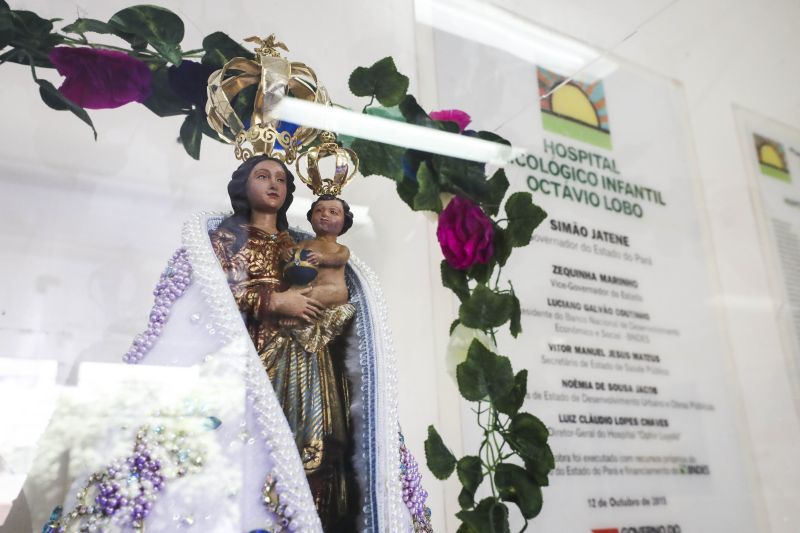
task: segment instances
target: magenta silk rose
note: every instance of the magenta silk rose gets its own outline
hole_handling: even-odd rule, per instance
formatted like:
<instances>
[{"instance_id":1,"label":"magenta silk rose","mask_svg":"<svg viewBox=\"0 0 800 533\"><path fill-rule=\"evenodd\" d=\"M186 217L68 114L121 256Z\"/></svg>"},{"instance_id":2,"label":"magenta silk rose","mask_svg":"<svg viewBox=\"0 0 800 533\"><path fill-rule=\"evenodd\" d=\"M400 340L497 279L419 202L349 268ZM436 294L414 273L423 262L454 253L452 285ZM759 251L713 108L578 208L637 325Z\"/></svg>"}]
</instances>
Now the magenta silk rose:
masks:
<instances>
[{"instance_id":1,"label":"magenta silk rose","mask_svg":"<svg viewBox=\"0 0 800 533\"><path fill-rule=\"evenodd\" d=\"M151 93L152 73L145 63L122 52L84 47L80 48L66 47L54 47L48 57L60 74L66 77L59 90L64 96L79 106L89 109L101 109L116 108L131 102L142 102L148 98Z\"/></svg>"},{"instance_id":2,"label":"magenta silk rose","mask_svg":"<svg viewBox=\"0 0 800 533\"><path fill-rule=\"evenodd\" d=\"M447 121L456 123L459 128L459 133L463 132L471 122L471 118L470 115L463 111L455 109L450 110L443 110L431 112L429 115L431 119L439 121Z\"/></svg>"},{"instance_id":3,"label":"magenta silk rose","mask_svg":"<svg viewBox=\"0 0 800 533\"><path fill-rule=\"evenodd\" d=\"M460 270L465 270L477 263L486 264L494 254L493 243L494 230L491 221L479 207L468 199L456 196L440 214L437 231L437 237L446 261L451 267Z\"/></svg>"}]
</instances>

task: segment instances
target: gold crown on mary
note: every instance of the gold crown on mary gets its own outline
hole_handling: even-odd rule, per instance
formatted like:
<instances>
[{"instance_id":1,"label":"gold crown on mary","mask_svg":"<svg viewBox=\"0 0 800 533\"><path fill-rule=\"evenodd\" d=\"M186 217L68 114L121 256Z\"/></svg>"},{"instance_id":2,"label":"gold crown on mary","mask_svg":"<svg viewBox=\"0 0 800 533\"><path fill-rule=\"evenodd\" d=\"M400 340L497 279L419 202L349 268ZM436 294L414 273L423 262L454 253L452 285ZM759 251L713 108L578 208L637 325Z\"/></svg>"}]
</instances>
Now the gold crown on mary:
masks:
<instances>
[{"instance_id":1,"label":"gold crown on mary","mask_svg":"<svg viewBox=\"0 0 800 533\"><path fill-rule=\"evenodd\" d=\"M300 178L317 195L327 194L338 195L358 170L358 156L351 150L340 146L331 132L281 122L274 114L278 103L287 96L326 106L331 105L327 90L318 82L315 72L303 63L289 61L280 54L279 49L289 52L287 46L276 40L274 34L265 39L251 37L244 40L257 44L255 59L239 57L230 60L220 69L211 74L208 81L208 99L206 110L209 124L223 141L233 145L236 158L244 161L256 155L265 155L279 159L287 164L295 163ZM333 178L322 178L318 164L324 157L334 157L335 168ZM239 93L254 86L256 87L252 110L243 106L236 100ZM301 171L300 162L306 162L307 175Z\"/></svg>"}]
</instances>

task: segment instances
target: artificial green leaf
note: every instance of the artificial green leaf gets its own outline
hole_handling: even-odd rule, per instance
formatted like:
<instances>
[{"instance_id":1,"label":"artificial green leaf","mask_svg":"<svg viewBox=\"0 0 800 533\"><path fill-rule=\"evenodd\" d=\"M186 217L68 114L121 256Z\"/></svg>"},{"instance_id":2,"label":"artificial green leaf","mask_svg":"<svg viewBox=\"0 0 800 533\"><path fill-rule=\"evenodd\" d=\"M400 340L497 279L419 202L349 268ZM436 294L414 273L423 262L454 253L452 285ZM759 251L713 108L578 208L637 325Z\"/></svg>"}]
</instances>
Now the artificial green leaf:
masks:
<instances>
[{"instance_id":1,"label":"artificial green leaf","mask_svg":"<svg viewBox=\"0 0 800 533\"><path fill-rule=\"evenodd\" d=\"M514 292L512 286L512 293L511 293L513 305L512 310L510 321L510 331L511 335L515 338L522 332L521 319L521 307L520 302L518 298Z\"/></svg>"},{"instance_id":2,"label":"artificial green leaf","mask_svg":"<svg viewBox=\"0 0 800 533\"><path fill-rule=\"evenodd\" d=\"M63 42L63 37L58 34L46 34L41 36L21 40L17 34L13 38L15 47L8 50L0 56L0 64L7 62L12 62L27 66L32 64L36 67L49 68L54 68L48 56L53 47L57 46Z\"/></svg>"},{"instance_id":3,"label":"artificial green leaf","mask_svg":"<svg viewBox=\"0 0 800 533\"><path fill-rule=\"evenodd\" d=\"M506 395L513 386L514 378L509 359L503 356L499 356L490 351L476 338L470 345L466 360L456 367L459 390L463 397L470 401L478 401L488 397L493 401Z\"/></svg>"},{"instance_id":4,"label":"artificial green leaf","mask_svg":"<svg viewBox=\"0 0 800 533\"><path fill-rule=\"evenodd\" d=\"M357 96L374 96L380 104L386 107L391 107L399 104L406 95L409 79L398 72L392 58L386 57L367 68L359 67L354 70L349 79L349 87L352 93Z\"/></svg>"},{"instance_id":5,"label":"artificial green leaf","mask_svg":"<svg viewBox=\"0 0 800 533\"><path fill-rule=\"evenodd\" d=\"M547 213L538 206L533 203L531 193L527 192L518 192L511 195L507 201L505 206L508 222L507 231L512 245L516 247L529 245L532 234L535 228L547 217Z\"/></svg>"},{"instance_id":6,"label":"artificial green leaf","mask_svg":"<svg viewBox=\"0 0 800 533\"><path fill-rule=\"evenodd\" d=\"M419 186L417 182L405 175L397 185L397 192L399 197L412 209L414 208L413 202L419 188Z\"/></svg>"},{"instance_id":7,"label":"artificial green leaf","mask_svg":"<svg viewBox=\"0 0 800 533\"><path fill-rule=\"evenodd\" d=\"M65 98L60 98L53 92L41 85L40 84L39 89L40 97L45 104L52 109L60 111L64 110L68 110L68 106L64 99Z\"/></svg>"},{"instance_id":8,"label":"artificial green leaf","mask_svg":"<svg viewBox=\"0 0 800 533\"><path fill-rule=\"evenodd\" d=\"M493 243L494 251L493 258L501 267L505 265L511 253L513 248L509 239L507 231L502 228L497 224L493 223L494 230Z\"/></svg>"},{"instance_id":9,"label":"artificial green leaf","mask_svg":"<svg viewBox=\"0 0 800 533\"><path fill-rule=\"evenodd\" d=\"M42 79L35 80L39 86L40 95L45 104L54 109L61 110L68 110L84 122L91 127L95 140L97 139L97 134L92 121L87 112L82 108L65 97L57 90L53 84L46 80Z\"/></svg>"},{"instance_id":10,"label":"artificial green leaf","mask_svg":"<svg viewBox=\"0 0 800 533\"><path fill-rule=\"evenodd\" d=\"M203 64L220 68L227 62L236 57L242 57L252 59L255 57L253 53L245 48L226 34L218 31L208 35L202 40L202 47L205 53L201 61Z\"/></svg>"},{"instance_id":11,"label":"artificial green leaf","mask_svg":"<svg viewBox=\"0 0 800 533\"><path fill-rule=\"evenodd\" d=\"M410 79L397 71L394 61L392 57L386 57L375 63L370 69L376 82L375 93L376 99L385 107L397 106L406 95Z\"/></svg>"},{"instance_id":12,"label":"artificial green leaf","mask_svg":"<svg viewBox=\"0 0 800 533\"><path fill-rule=\"evenodd\" d=\"M459 310L459 318L465 326L478 329L486 330L500 326L509 320L513 311L513 301L510 294L495 292L483 284L479 284L475 288L469 298L462 303Z\"/></svg>"},{"instance_id":13,"label":"artificial green leaf","mask_svg":"<svg viewBox=\"0 0 800 533\"><path fill-rule=\"evenodd\" d=\"M537 459L528 459L524 461L526 469L539 486L548 486L549 482L548 475L555 465L555 461L553 456L552 451L548 445L544 445L539 448L539 454Z\"/></svg>"},{"instance_id":14,"label":"artificial green leaf","mask_svg":"<svg viewBox=\"0 0 800 533\"><path fill-rule=\"evenodd\" d=\"M463 487L459 494L458 498L458 502L461 509L468 509L474 506L474 493L470 491Z\"/></svg>"},{"instance_id":15,"label":"artificial green leaf","mask_svg":"<svg viewBox=\"0 0 800 533\"><path fill-rule=\"evenodd\" d=\"M472 200L479 203L488 196L489 186L485 176L485 164L447 156L433 155L431 159L434 169L439 176L442 190L456 194L466 196Z\"/></svg>"},{"instance_id":16,"label":"artificial green leaf","mask_svg":"<svg viewBox=\"0 0 800 533\"><path fill-rule=\"evenodd\" d=\"M11 13L13 23L17 31L17 35L21 38L27 40L36 41L40 38L50 33L53 29L52 21L43 18L33 12L24 10L12 10Z\"/></svg>"},{"instance_id":17,"label":"artificial green leaf","mask_svg":"<svg viewBox=\"0 0 800 533\"><path fill-rule=\"evenodd\" d=\"M509 182L503 169L498 169L491 178L487 181L486 196L482 199L481 204L488 215L493 216L497 215L503 199L509 186Z\"/></svg>"},{"instance_id":18,"label":"artificial green leaf","mask_svg":"<svg viewBox=\"0 0 800 533\"><path fill-rule=\"evenodd\" d=\"M452 473L456 465L456 461L455 457L452 453L444 444L438 433L431 424L428 428L428 437L424 444L426 462L429 469L434 476L441 480L447 479Z\"/></svg>"},{"instance_id":19,"label":"artificial green leaf","mask_svg":"<svg viewBox=\"0 0 800 533\"><path fill-rule=\"evenodd\" d=\"M419 168L416 176L419 187L413 201L413 209L416 211L426 210L433 211L437 213L441 212L442 206L438 185L435 176L429 167L427 163L422 163Z\"/></svg>"},{"instance_id":20,"label":"artificial green leaf","mask_svg":"<svg viewBox=\"0 0 800 533\"><path fill-rule=\"evenodd\" d=\"M508 518L508 510L505 505L496 501L493 497L489 497L482 500L474 510L463 510L457 513L456 517L460 519L468 528L471 533L506 533L509 531Z\"/></svg>"},{"instance_id":21,"label":"artificial green leaf","mask_svg":"<svg viewBox=\"0 0 800 533\"><path fill-rule=\"evenodd\" d=\"M529 413L520 412L512 417L508 430L503 432L504 437L514 451L518 453L524 460L527 469L536 480L539 485L547 485L547 474L556 465L550 448L547 444L548 431L545 425L537 418Z\"/></svg>"},{"instance_id":22,"label":"artificial green leaf","mask_svg":"<svg viewBox=\"0 0 800 533\"><path fill-rule=\"evenodd\" d=\"M458 460L456 469L459 480L464 488L473 495L481 483L483 477L481 459L477 456L465 456Z\"/></svg>"},{"instance_id":23,"label":"artificial green leaf","mask_svg":"<svg viewBox=\"0 0 800 533\"><path fill-rule=\"evenodd\" d=\"M537 483L533 480L525 469L517 465L509 463L500 463L495 469L494 480L499 494L503 501L515 503L525 519L530 519L538 515L542 507L542 495L541 490Z\"/></svg>"},{"instance_id":24,"label":"artificial green leaf","mask_svg":"<svg viewBox=\"0 0 800 533\"><path fill-rule=\"evenodd\" d=\"M499 135L492 132L484 131L479 131L475 133L475 136L483 140L502 144L510 146L512 144L507 140Z\"/></svg>"},{"instance_id":25,"label":"artificial green leaf","mask_svg":"<svg viewBox=\"0 0 800 533\"><path fill-rule=\"evenodd\" d=\"M158 42L166 44L177 45L184 39L184 24L180 17L168 9L159 6L149 5L137 5L119 11L110 18L109 24L125 31L139 36L151 43Z\"/></svg>"},{"instance_id":26,"label":"artificial green leaf","mask_svg":"<svg viewBox=\"0 0 800 533\"><path fill-rule=\"evenodd\" d=\"M84 35L85 33L116 34L116 31L114 27L107 23L99 20L86 18L78 18L72 23L62 28L62 32Z\"/></svg>"},{"instance_id":27,"label":"artificial green leaf","mask_svg":"<svg viewBox=\"0 0 800 533\"><path fill-rule=\"evenodd\" d=\"M468 298L470 293L465 272L464 271L455 269L449 266L445 260L443 260L440 265L441 278L443 286L452 290L462 302L467 298Z\"/></svg>"},{"instance_id":28,"label":"artificial green leaf","mask_svg":"<svg viewBox=\"0 0 800 533\"><path fill-rule=\"evenodd\" d=\"M63 42L64 37L57 33L51 33L53 29L53 20L43 19L34 12L22 10L5 10L0 13L0 19L4 28L0 34L3 46L13 44L14 48L0 56L0 63L11 62L39 67L52 68L48 55L53 47Z\"/></svg>"},{"instance_id":29,"label":"artificial green leaf","mask_svg":"<svg viewBox=\"0 0 800 533\"><path fill-rule=\"evenodd\" d=\"M547 445L543 445L540 456L537 461L530 460L526 460L525 463L526 468L537 481L540 486L548 486L548 476L550 472L555 466L555 459L552 453L552 449Z\"/></svg>"},{"instance_id":30,"label":"artificial green leaf","mask_svg":"<svg viewBox=\"0 0 800 533\"><path fill-rule=\"evenodd\" d=\"M143 103L147 108L158 116L163 117L181 115L188 113L191 109L191 105L175 94L170 85L168 79L168 69L163 66L153 72L151 87L151 95Z\"/></svg>"},{"instance_id":31,"label":"artificial green leaf","mask_svg":"<svg viewBox=\"0 0 800 533\"><path fill-rule=\"evenodd\" d=\"M0 5L0 50L13 41L14 37L14 31L13 16L10 10L6 7L4 8Z\"/></svg>"},{"instance_id":32,"label":"artificial green leaf","mask_svg":"<svg viewBox=\"0 0 800 533\"><path fill-rule=\"evenodd\" d=\"M400 103L398 107L406 122L416 125L430 128L455 134L459 134L459 129L458 124L448 121L439 121L431 119L430 117L418 103L413 95L407 95Z\"/></svg>"},{"instance_id":33,"label":"artificial green leaf","mask_svg":"<svg viewBox=\"0 0 800 533\"><path fill-rule=\"evenodd\" d=\"M176 65L180 64L182 57L180 50L180 44L184 36L184 24L180 17L168 9L151 5L138 5L121 10L111 17L109 24L117 30L135 35L148 43L166 59Z\"/></svg>"},{"instance_id":34,"label":"artificial green leaf","mask_svg":"<svg viewBox=\"0 0 800 533\"><path fill-rule=\"evenodd\" d=\"M394 180L398 182L402 182L404 177L401 160L404 152L403 148L396 146L372 141L365 139L357 139L352 143L351 148L358 154L360 161L360 171L363 176L380 175Z\"/></svg>"},{"instance_id":35,"label":"artificial green leaf","mask_svg":"<svg viewBox=\"0 0 800 533\"><path fill-rule=\"evenodd\" d=\"M490 510L490 524L494 533L510 533L510 530L508 516L508 507L501 503L495 503Z\"/></svg>"},{"instance_id":36,"label":"artificial green leaf","mask_svg":"<svg viewBox=\"0 0 800 533\"><path fill-rule=\"evenodd\" d=\"M475 264L467 270L467 276L481 284L485 284L489 282L493 273L495 264L495 259L494 257L485 264L479 263Z\"/></svg>"},{"instance_id":37,"label":"artificial green leaf","mask_svg":"<svg viewBox=\"0 0 800 533\"><path fill-rule=\"evenodd\" d=\"M403 155L401 162L405 175L412 178L416 179L416 173L421 165L424 163L430 164L431 159L431 155L430 153L412 149L407 149Z\"/></svg>"},{"instance_id":38,"label":"artificial green leaf","mask_svg":"<svg viewBox=\"0 0 800 533\"><path fill-rule=\"evenodd\" d=\"M32 63L34 66L39 67L52 68L52 65L47 58L47 57L40 54L33 54L26 50L18 48L11 48L0 55L0 64L7 62L16 63L28 66Z\"/></svg>"},{"instance_id":39,"label":"artificial green leaf","mask_svg":"<svg viewBox=\"0 0 800 533\"><path fill-rule=\"evenodd\" d=\"M529 413L517 413L511 420L509 430L514 436L527 442L541 444L545 444L549 436L549 431L543 422L533 415Z\"/></svg>"},{"instance_id":40,"label":"artificial green leaf","mask_svg":"<svg viewBox=\"0 0 800 533\"><path fill-rule=\"evenodd\" d=\"M361 97L372 96L374 89L374 81L372 78L370 70L366 67L357 67L351 74L348 81L349 88L352 94Z\"/></svg>"},{"instance_id":41,"label":"artificial green leaf","mask_svg":"<svg viewBox=\"0 0 800 533\"><path fill-rule=\"evenodd\" d=\"M495 400L494 405L499 412L512 416L518 412L524 402L527 390L527 370L523 369L516 374L513 385L506 394L501 396Z\"/></svg>"},{"instance_id":42,"label":"artificial green leaf","mask_svg":"<svg viewBox=\"0 0 800 533\"><path fill-rule=\"evenodd\" d=\"M485 399L488 395L488 387L487 378L480 364L476 361L468 356L468 358L456 367L457 382L460 394L469 401L480 401ZM480 344L476 339L471 345Z\"/></svg>"},{"instance_id":43,"label":"artificial green leaf","mask_svg":"<svg viewBox=\"0 0 800 533\"><path fill-rule=\"evenodd\" d=\"M451 133L456 135L460 134L459 126L456 122L448 121L436 120L432 120L432 121L436 127L444 132Z\"/></svg>"},{"instance_id":44,"label":"artificial green leaf","mask_svg":"<svg viewBox=\"0 0 800 533\"><path fill-rule=\"evenodd\" d=\"M129 32L124 31L122 28L114 27L114 33L121 38L129 43L133 51L141 51L146 49L148 45L148 41L139 36Z\"/></svg>"},{"instance_id":45,"label":"artificial green leaf","mask_svg":"<svg viewBox=\"0 0 800 533\"><path fill-rule=\"evenodd\" d=\"M180 138L184 148L189 155L195 160L199 160L201 142L202 138L202 121L205 117L203 110L194 110L186 116L180 130Z\"/></svg>"},{"instance_id":46,"label":"artificial green leaf","mask_svg":"<svg viewBox=\"0 0 800 533\"><path fill-rule=\"evenodd\" d=\"M483 360L484 372L487 377L487 381L490 398L494 404L498 399L505 397L514 386L514 375L510 361L507 357L498 355L486 350L489 355Z\"/></svg>"},{"instance_id":47,"label":"artificial green leaf","mask_svg":"<svg viewBox=\"0 0 800 533\"><path fill-rule=\"evenodd\" d=\"M489 512L491 506L495 501L491 498L486 498L480 502L474 510L467 510L463 509L459 512L455 516L463 522L462 526L469 533L483 533L491 531ZM488 504L484 503L490 500Z\"/></svg>"},{"instance_id":48,"label":"artificial green leaf","mask_svg":"<svg viewBox=\"0 0 800 533\"><path fill-rule=\"evenodd\" d=\"M408 94L398 106L407 123L438 129L441 129L436 123L436 121L432 120L417 102L414 96Z\"/></svg>"}]
</instances>

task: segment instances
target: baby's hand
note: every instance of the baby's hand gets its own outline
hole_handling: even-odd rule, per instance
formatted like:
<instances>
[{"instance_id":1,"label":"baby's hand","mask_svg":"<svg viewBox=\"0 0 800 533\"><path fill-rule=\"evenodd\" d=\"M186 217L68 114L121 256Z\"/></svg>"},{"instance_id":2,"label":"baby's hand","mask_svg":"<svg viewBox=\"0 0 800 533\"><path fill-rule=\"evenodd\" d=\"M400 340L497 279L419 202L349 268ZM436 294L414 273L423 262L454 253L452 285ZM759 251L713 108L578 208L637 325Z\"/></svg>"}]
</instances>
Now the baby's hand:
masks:
<instances>
[{"instance_id":1,"label":"baby's hand","mask_svg":"<svg viewBox=\"0 0 800 533\"><path fill-rule=\"evenodd\" d=\"M309 251L308 255L307 256L307 261L312 264L312 265L319 266L321 262L321 258L319 253L314 251Z\"/></svg>"}]
</instances>

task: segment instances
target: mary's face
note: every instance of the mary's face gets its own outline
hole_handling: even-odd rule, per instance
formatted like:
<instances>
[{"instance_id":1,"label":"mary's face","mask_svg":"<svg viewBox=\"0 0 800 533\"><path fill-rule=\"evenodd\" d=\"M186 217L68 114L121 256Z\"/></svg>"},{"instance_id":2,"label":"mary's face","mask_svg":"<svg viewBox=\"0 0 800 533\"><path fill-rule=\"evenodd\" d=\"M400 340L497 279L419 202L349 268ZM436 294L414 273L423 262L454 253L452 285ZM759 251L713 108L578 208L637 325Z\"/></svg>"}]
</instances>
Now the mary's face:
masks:
<instances>
[{"instance_id":1,"label":"mary's face","mask_svg":"<svg viewBox=\"0 0 800 533\"><path fill-rule=\"evenodd\" d=\"M256 164L251 171L247 183L247 195L252 209L256 211L264 211L277 212L283 205L286 199L287 189L287 177L283 168L277 161L267 160Z\"/></svg>"}]
</instances>

